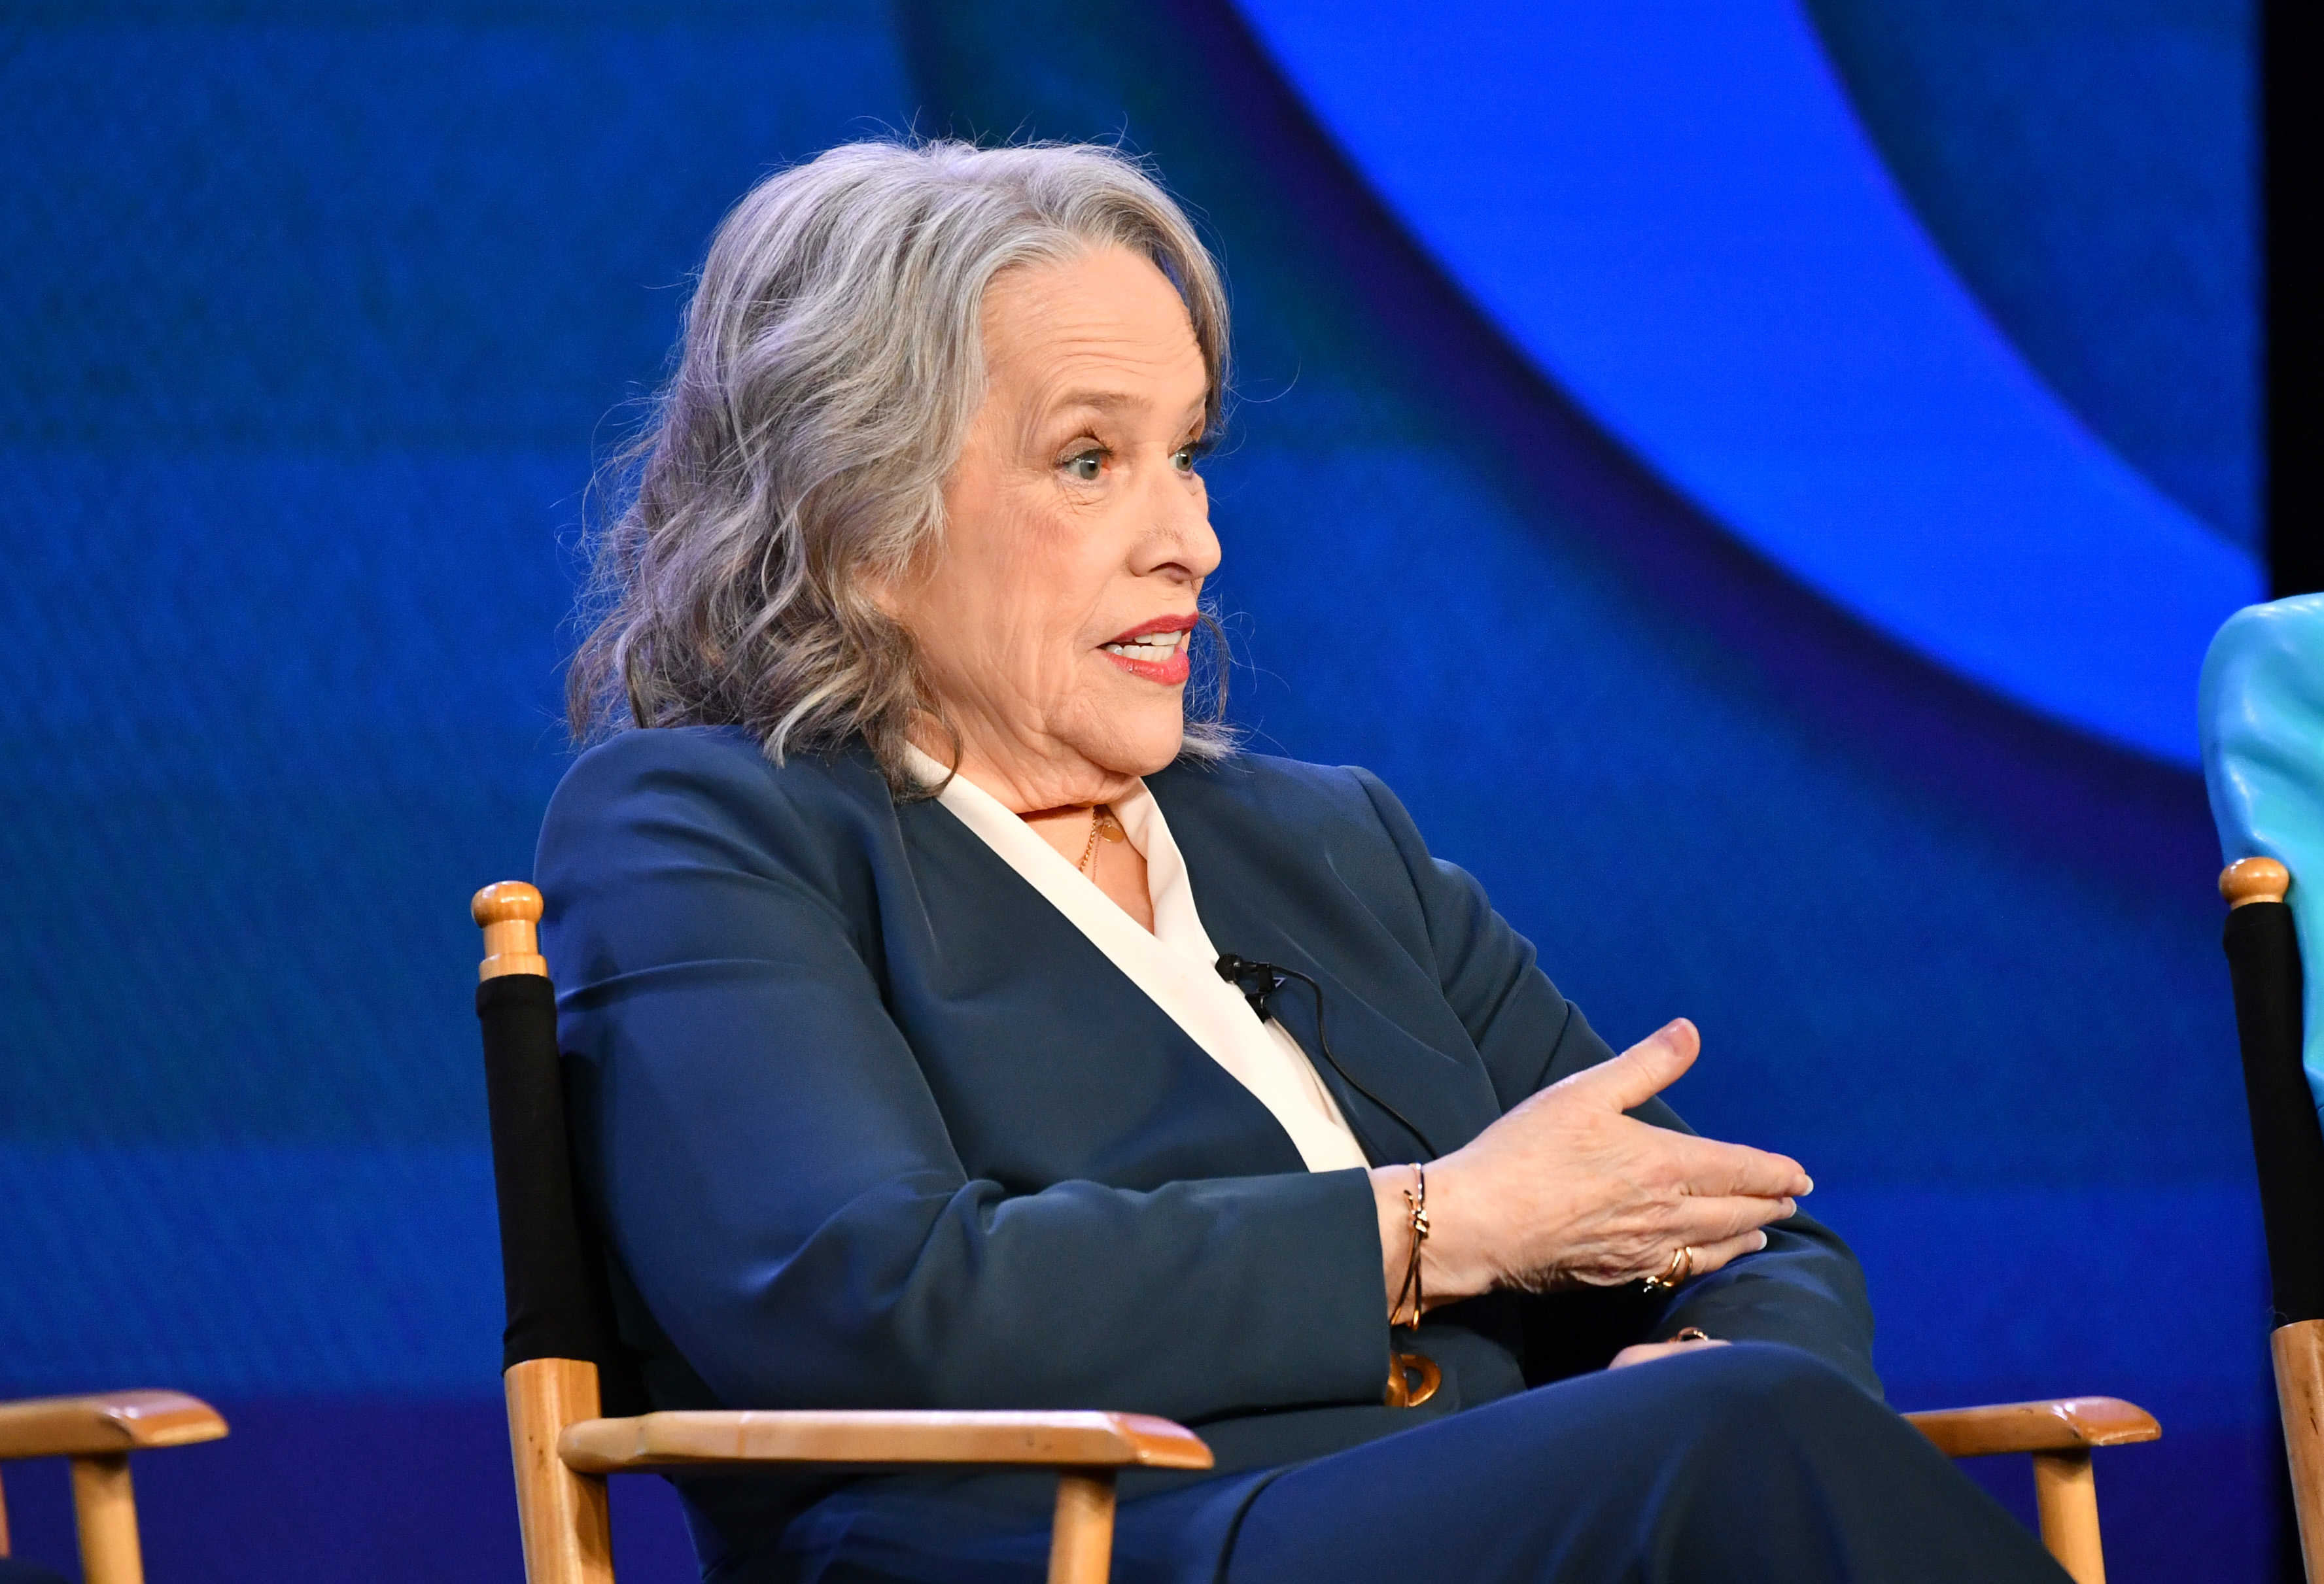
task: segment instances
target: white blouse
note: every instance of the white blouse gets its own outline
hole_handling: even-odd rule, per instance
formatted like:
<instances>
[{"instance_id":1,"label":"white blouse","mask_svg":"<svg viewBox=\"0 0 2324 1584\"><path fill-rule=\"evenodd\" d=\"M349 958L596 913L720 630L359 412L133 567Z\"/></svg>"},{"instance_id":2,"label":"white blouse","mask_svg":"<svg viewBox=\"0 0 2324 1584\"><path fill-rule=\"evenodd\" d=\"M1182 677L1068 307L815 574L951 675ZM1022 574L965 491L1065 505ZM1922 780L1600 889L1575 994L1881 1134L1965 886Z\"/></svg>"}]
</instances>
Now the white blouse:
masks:
<instances>
[{"instance_id":1,"label":"white blouse","mask_svg":"<svg viewBox=\"0 0 2324 1584\"><path fill-rule=\"evenodd\" d=\"M1277 1021L1259 1022L1240 991L1217 975L1215 950L1198 916L1188 874L1160 809L1141 782L1130 797L1110 806L1130 843L1145 859L1155 926L1150 935L1012 812L964 775L954 775L937 800L1047 900L1213 1060L1268 1109L1290 1137L1309 1171L1366 1167L1368 1159L1301 1046ZM945 780L945 768L917 749L908 749L911 768L927 786ZM1093 1060L1102 1048L1102 1037L1093 1030Z\"/></svg>"}]
</instances>

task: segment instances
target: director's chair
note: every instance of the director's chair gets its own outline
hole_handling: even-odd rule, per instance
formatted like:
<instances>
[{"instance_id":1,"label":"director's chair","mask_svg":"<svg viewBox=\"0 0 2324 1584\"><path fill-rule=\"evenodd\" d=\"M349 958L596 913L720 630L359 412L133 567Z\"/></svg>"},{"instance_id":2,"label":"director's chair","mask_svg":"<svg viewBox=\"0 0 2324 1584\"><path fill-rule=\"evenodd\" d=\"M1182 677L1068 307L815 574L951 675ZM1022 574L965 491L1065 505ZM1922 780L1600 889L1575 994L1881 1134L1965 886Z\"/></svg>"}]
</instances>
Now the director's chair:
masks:
<instances>
[{"instance_id":1,"label":"director's chair","mask_svg":"<svg viewBox=\"0 0 2324 1584\"><path fill-rule=\"evenodd\" d=\"M2315 1580L2324 1561L2324 1137L2301 1063L2302 983L2295 925L2286 898L2293 880L2286 866L2273 859L2254 856L2227 866L2218 883L2230 908L2223 941L2230 965L2270 1267L2273 1317L2271 1350L2306 1576Z\"/></svg>"},{"instance_id":2,"label":"director's chair","mask_svg":"<svg viewBox=\"0 0 2324 1584\"><path fill-rule=\"evenodd\" d=\"M2224 623L2205 657L2199 708L2207 787L2225 850L2236 859L2219 875L2219 891L2229 906L2222 942L2228 961L2268 1259L2273 1324L2271 1351L2306 1578L2324 1581L2324 1128L2307 1063L2308 1025L2301 918L2316 925L2315 904L2324 893L2324 594L2307 594L2246 608Z\"/></svg>"},{"instance_id":3,"label":"director's chair","mask_svg":"<svg viewBox=\"0 0 2324 1584\"><path fill-rule=\"evenodd\" d=\"M632 1361L619 1341L602 1266L591 1256L571 1172L552 987L536 940L543 899L531 885L509 880L476 892L470 911L484 935L476 1006L482 1024L507 1300L504 1378L528 1584L612 1584L606 1475L646 1469L752 1463L880 1466L926 1464L1047 1466L1058 1471L1048 1584L1107 1584L1118 1469L1135 1466L1202 1470L1213 1462L1208 1448L1187 1429L1160 1418L1099 1412L1011 1413L765 1411L651 1412ZM2117 1399L2087 1396L1905 1414L1948 1457L2032 1453L2042 1539L2078 1584L2104 1584L2104 1569L2091 1457L2092 1449L2156 1439L2161 1430L2150 1414Z\"/></svg>"},{"instance_id":4,"label":"director's chair","mask_svg":"<svg viewBox=\"0 0 2324 1584\"><path fill-rule=\"evenodd\" d=\"M69 1458L84 1584L143 1584L143 1568L129 1462L130 1453L217 1440L228 1432L224 1420L205 1403L169 1391L131 1391L94 1395L54 1397L0 1403L0 1462L53 1457ZM5 1497L0 1497L0 1558L10 1553Z\"/></svg>"}]
</instances>

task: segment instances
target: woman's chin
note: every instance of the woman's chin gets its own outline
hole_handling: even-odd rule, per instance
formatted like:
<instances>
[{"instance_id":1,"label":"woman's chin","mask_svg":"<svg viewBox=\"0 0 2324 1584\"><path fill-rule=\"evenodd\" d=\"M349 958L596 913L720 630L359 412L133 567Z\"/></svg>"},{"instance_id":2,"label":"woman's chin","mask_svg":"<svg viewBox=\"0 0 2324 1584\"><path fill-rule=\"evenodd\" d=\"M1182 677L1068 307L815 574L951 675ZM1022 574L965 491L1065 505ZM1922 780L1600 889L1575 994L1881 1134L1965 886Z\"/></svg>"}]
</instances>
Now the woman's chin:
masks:
<instances>
[{"instance_id":1,"label":"woman's chin","mask_svg":"<svg viewBox=\"0 0 2324 1584\"><path fill-rule=\"evenodd\" d=\"M1172 763L1183 750L1185 736L1183 714L1174 707L1167 717L1122 723L1122 728L1108 733L1105 741L1090 745L1084 752L1093 762L1113 775L1140 777L1158 771Z\"/></svg>"}]
</instances>

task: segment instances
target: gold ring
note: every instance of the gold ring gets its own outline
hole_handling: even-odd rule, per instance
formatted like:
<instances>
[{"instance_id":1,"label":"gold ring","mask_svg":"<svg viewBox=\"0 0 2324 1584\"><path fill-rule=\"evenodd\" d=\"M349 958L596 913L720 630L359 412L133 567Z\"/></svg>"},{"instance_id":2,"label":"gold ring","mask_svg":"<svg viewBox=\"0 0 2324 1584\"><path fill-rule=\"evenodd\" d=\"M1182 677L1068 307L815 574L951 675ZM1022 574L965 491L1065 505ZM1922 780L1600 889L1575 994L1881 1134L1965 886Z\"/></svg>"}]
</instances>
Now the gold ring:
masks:
<instances>
[{"instance_id":1,"label":"gold ring","mask_svg":"<svg viewBox=\"0 0 2324 1584\"><path fill-rule=\"evenodd\" d=\"M1651 1294L1674 1289L1688 1279L1692 1273L1695 1252L1692 1246L1683 1246L1674 1251L1669 1264L1660 1275L1646 1278L1643 1283L1644 1291Z\"/></svg>"}]
</instances>

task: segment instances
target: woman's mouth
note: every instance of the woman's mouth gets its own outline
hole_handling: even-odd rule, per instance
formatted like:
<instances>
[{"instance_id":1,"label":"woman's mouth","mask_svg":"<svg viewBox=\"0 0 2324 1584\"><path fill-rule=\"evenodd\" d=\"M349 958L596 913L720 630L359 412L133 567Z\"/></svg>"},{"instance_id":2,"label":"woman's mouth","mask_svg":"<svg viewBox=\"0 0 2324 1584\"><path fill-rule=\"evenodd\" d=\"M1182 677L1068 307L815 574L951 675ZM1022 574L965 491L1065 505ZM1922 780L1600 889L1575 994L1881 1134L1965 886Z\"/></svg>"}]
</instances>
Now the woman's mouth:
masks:
<instances>
[{"instance_id":1,"label":"woman's mouth","mask_svg":"<svg viewBox=\"0 0 2324 1584\"><path fill-rule=\"evenodd\" d=\"M1181 649L1184 634L1171 633L1128 642L1118 640L1102 646L1105 652L1120 658L1157 663L1166 660Z\"/></svg>"},{"instance_id":2,"label":"woman's mouth","mask_svg":"<svg viewBox=\"0 0 2324 1584\"><path fill-rule=\"evenodd\" d=\"M1189 675L1188 636L1195 620L1190 616L1164 618L1144 624L1100 646L1102 651L1126 671L1166 686L1184 683Z\"/></svg>"}]
</instances>

